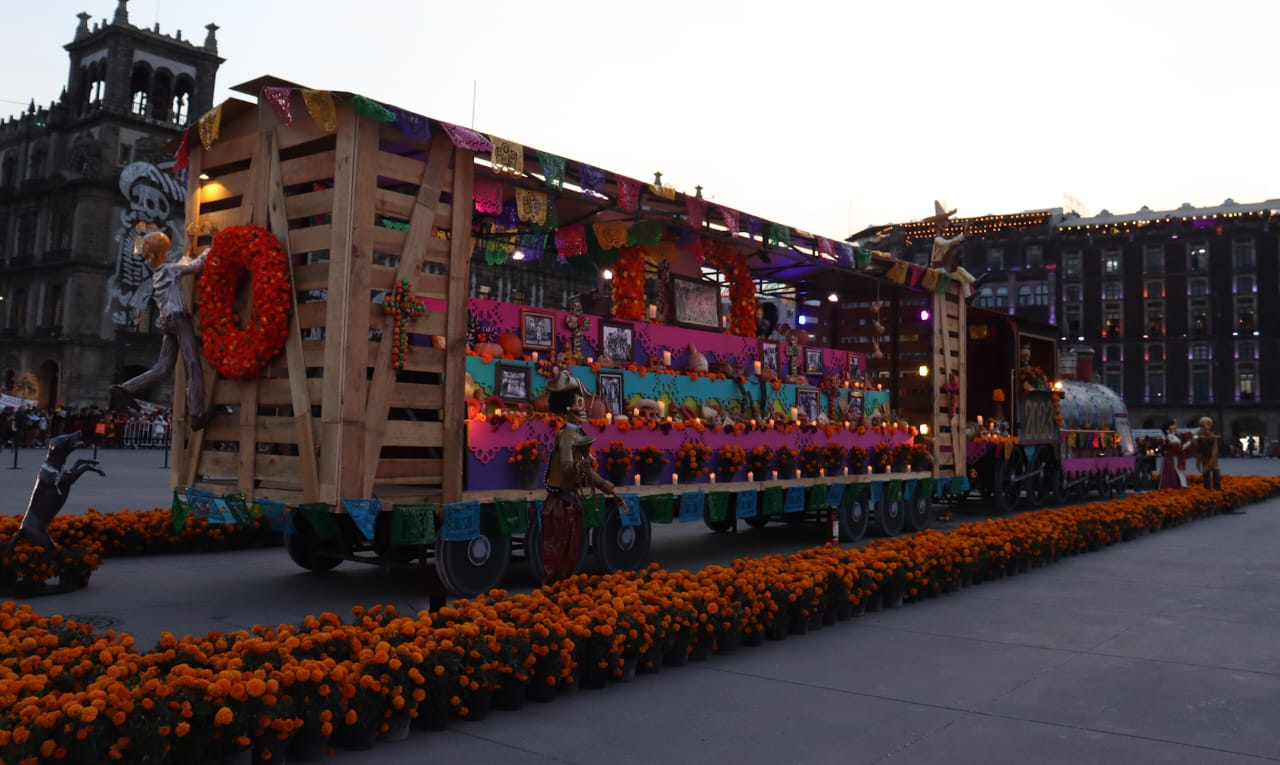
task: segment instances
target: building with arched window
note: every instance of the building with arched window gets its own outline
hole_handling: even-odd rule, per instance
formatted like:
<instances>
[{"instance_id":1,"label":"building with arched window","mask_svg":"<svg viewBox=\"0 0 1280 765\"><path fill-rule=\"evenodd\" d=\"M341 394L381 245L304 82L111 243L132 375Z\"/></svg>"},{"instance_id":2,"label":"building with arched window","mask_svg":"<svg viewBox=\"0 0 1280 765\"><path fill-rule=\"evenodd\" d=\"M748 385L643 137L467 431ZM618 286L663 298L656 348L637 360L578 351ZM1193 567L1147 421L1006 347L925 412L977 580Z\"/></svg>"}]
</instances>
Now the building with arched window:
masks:
<instances>
[{"instance_id":1,"label":"building with arched window","mask_svg":"<svg viewBox=\"0 0 1280 765\"><path fill-rule=\"evenodd\" d=\"M185 182L171 173L172 149L166 149L195 118L212 108L216 72L223 60L217 56L216 25L209 24L202 44L129 23L128 0L117 0L114 17L95 24L82 12L71 42L64 46L70 57L70 74L62 96L44 108L31 104L24 112L0 122L0 384L5 392L36 399L41 407L61 403L71 406L106 405L108 385L153 362L161 341L150 291L150 267L131 254L138 231L162 229L175 243L170 257L180 257L184 248ZM172 391L158 388L148 396L166 404ZM23 392L12 387L25 380Z\"/></svg>"}]
</instances>

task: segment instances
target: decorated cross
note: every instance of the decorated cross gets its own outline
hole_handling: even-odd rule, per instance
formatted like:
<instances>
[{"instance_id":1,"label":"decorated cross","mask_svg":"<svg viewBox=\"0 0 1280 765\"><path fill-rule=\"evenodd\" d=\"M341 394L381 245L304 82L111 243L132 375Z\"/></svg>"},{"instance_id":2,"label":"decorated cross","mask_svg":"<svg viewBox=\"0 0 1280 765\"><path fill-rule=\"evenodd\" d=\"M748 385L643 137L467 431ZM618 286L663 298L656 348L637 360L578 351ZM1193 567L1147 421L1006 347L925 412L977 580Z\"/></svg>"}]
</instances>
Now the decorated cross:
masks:
<instances>
[{"instance_id":1,"label":"decorated cross","mask_svg":"<svg viewBox=\"0 0 1280 765\"><path fill-rule=\"evenodd\" d=\"M410 320L426 314L426 307L417 300L412 293L409 279L401 279L395 286L391 295L384 299L383 308L385 314L393 317L392 330L392 364L395 369L399 370L404 368L407 353L408 337L407 327Z\"/></svg>"},{"instance_id":2,"label":"decorated cross","mask_svg":"<svg viewBox=\"0 0 1280 765\"><path fill-rule=\"evenodd\" d=\"M590 318L583 315L583 308L580 301L575 299L572 303L569 315L565 319L565 324L572 332L572 344L573 358L569 363L576 363L583 359L583 334L590 329Z\"/></svg>"},{"instance_id":3,"label":"decorated cross","mask_svg":"<svg viewBox=\"0 0 1280 765\"><path fill-rule=\"evenodd\" d=\"M656 279L657 283L656 306L656 313L659 321L662 321L666 315L667 305L667 295L670 273L670 264L668 260L663 259L658 262Z\"/></svg>"},{"instance_id":4,"label":"decorated cross","mask_svg":"<svg viewBox=\"0 0 1280 765\"><path fill-rule=\"evenodd\" d=\"M957 412L957 398L959 390L958 380L955 373L949 373L947 383L941 387L948 395L950 416L954 418Z\"/></svg>"}]
</instances>

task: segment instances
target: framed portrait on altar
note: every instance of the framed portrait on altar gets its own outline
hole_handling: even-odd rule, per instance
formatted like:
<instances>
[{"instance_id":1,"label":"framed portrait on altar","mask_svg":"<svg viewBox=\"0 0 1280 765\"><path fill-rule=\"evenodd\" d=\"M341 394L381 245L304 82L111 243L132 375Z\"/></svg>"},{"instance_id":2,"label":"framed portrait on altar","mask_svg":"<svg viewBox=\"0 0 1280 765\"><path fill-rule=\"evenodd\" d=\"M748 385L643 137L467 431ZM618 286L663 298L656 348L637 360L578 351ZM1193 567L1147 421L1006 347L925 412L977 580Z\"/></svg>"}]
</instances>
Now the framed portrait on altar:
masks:
<instances>
[{"instance_id":1,"label":"framed portrait on altar","mask_svg":"<svg viewBox=\"0 0 1280 765\"><path fill-rule=\"evenodd\" d=\"M761 341L760 346L760 355L762 370L769 370L776 376L780 374L779 361L779 344L775 341Z\"/></svg>"},{"instance_id":2,"label":"framed portrait on altar","mask_svg":"<svg viewBox=\"0 0 1280 765\"><path fill-rule=\"evenodd\" d=\"M816 420L821 413L820 392L818 388L803 386L796 389L796 407L799 413L804 414L811 422Z\"/></svg>"},{"instance_id":3,"label":"framed portrait on altar","mask_svg":"<svg viewBox=\"0 0 1280 765\"><path fill-rule=\"evenodd\" d=\"M861 356L857 354L851 353L848 356L848 378L851 382L860 381L864 378L864 371L862 367Z\"/></svg>"},{"instance_id":4,"label":"framed portrait on altar","mask_svg":"<svg viewBox=\"0 0 1280 765\"><path fill-rule=\"evenodd\" d=\"M635 362L635 348L634 325L626 323L604 320L600 320L600 338L599 353L607 356L615 362Z\"/></svg>"},{"instance_id":5,"label":"framed portrait on altar","mask_svg":"<svg viewBox=\"0 0 1280 765\"><path fill-rule=\"evenodd\" d=\"M680 326L698 329L721 330L719 286L713 282L672 275L671 280L675 323Z\"/></svg>"},{"instance_id":6,"label":"framed portrait on altar","mask_svg":"<svg viewBox=\"0 0 1280 765\"><path fill-rule=\"evenodd\" d=\"M623 384L624 376L621 371L602 371L597 374L597 394L605 405L607 412L616 416L624 413L624 389Z\"/></svg>"},{"instance_id":7,"label":"framed portrait on altar","mask_svg":"<svg viewBox=\"0 0 1280 765\"><path fill-rule=\"evenodd\" d=\"M494 385L496 394L507 404L514 404L527 403L530 399L531 368L524 364L511 364L499 362L495 366L495 376Z\"/></svg>"},{"instance_id":8,"label":"framed portrait on altar","mask_svg":"<svg viewBox=\"0 0 1280 765\"><path fill-rule=\"evenodd\" d=\"M822 349L817 347L807 347L804 349L805 369L805 373L809 375L822 375L824 372L823 357Z\"/></svg>"},{"instance_id":9,"label":"framed portrait on altar","mask_svg":"<svg viewBox=\"0 0 1280 765\"><path fill-rule=\"evenodd\" d=\"M526 350L537 350L554 351L554 314L528 310L523 310L522 315L522 330L521 337L523 345Z\"/></svg>"}]
</instances>

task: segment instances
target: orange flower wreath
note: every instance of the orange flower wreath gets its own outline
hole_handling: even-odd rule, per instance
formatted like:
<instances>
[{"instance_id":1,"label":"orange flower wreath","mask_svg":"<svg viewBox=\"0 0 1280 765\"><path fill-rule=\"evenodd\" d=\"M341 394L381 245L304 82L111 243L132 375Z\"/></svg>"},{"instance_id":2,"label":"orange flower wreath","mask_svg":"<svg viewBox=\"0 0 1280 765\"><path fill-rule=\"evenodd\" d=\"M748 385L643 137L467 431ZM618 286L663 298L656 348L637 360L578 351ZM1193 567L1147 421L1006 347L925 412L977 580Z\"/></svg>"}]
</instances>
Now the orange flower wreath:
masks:
<instances>
[{"instance_id":1,"label":"orange flower wreath","mask_svg":"<svg viewBox=\"0 0 1280 765\"><path fill-rule=\"evenodd\" d=\"M291 287L289 262L283 248L271 233L257 225L237 225L220 231L214 238L203 273L199 281L199 315L204 355L223 377L245 381L256 378L269 361L283 350L288 331ZM242 327L234 308L235 293L241 278L250 275L252 297L247 326Z\"/></svg>"}]
</instances>

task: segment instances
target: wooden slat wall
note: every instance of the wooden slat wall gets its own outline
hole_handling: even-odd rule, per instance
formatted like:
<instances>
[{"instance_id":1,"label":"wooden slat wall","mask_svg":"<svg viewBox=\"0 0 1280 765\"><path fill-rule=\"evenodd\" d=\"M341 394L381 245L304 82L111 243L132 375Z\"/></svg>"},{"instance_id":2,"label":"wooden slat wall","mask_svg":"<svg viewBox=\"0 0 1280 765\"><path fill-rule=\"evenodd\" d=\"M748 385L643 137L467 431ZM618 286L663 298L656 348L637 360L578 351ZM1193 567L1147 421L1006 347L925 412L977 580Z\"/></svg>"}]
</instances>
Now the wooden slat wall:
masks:
<instances>
[{"instance_id":1,"label":"wooden slat wall","mask_svg":"<svg viewBox=\"0 0 1280 765\"><path fill-rule=\"evenodd\" d=\"M391 365L391 320L371 298L407 278L416 295L463 306L454 316L435 310L409 323L411 333L465 337L473 156L441 140L417 147L390 126L370 121L339 105L337 131L328 135L308 119L283 127L265 110L248 110L221 125L221 139L207 152L197 145L190 154L193 180L204 167L216 173L211 183L191 182L187 217L224 227L251 222L273 231L291 257L296 303L285 352L271 362L257 381L208 380L211 405L230 406L237 414L216 417L204 432L174 439L172 482L297 502L394 493L398 502L461 497L464 343L451 343L448 351L414 345L401 376ZM379 225L380 216L409 221L408 232ZM452 240L435 236L441 228L463 232ZM448 195L468 203L447 204ZM455 447L444 449L449 432ZM175 415L186 414L178 402Z\"/></svg>"}]
</instances>

